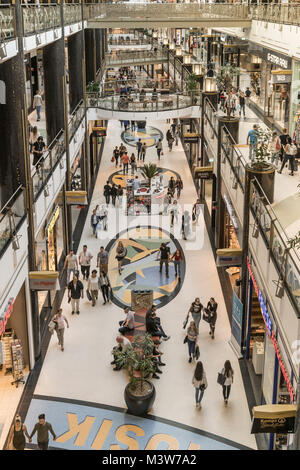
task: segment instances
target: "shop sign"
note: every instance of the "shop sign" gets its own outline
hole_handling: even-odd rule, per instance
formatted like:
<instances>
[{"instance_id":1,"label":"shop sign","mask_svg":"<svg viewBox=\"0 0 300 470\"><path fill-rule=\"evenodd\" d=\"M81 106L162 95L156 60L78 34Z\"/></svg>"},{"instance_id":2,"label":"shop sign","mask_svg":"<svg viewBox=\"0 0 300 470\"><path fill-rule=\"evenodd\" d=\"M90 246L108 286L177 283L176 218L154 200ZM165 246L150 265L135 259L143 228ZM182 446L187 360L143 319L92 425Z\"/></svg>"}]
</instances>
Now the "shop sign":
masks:
<instances>
[{"instance_id":1,"label":"shop sign","mask_svg":"<svg viewBox=\"0 0 300 470\"><path fill-rule=\"evenodd\" d=\"M250 264L248 257L247 260L247 264L248 268L253 284L256 293L260 304L262 314L266 327L268 333L273 344L281 371L286 383L287 388L292 401L294 403L295 399L293 388L281 356L278 344L273 330L272 323L271 319L264 301L263 296L257 284L252 270Z\"/></svg>"},{"instance_id":2,"label":"shop sign","mask_svg":"<svg viewBox=\"0 0 300 470\"><path fill-rule=\"evenodd\" d=\"M295 432L296 425L296 421L297 405L288 405L274 404L272 405L264 405L253 407L253 416L251 434L262 433L275 433L286 434Z\"/></svg>"},{"instance_id":3,"label":"shop sign","mask_svg":"<svg viewBox=\"0 0 300 470\"><path fill-rule=\"evenodd\" d=\"M225 248L224 249L220 249L216 250L217 256L216 262L216 266L219 267L241 266L242 262L242 249Z\"/></svg>"},{"instance_id":4,"label":"shop sign","mask_svg":"<svg viewBox=\"0 0 300 470\"><path fill-rule=\"evenodd\" d=\"M85 191L66 191L66 203L69 205L87 205L87 192ZM63 197L62 192L60 192L58 198L59 204L62 205L63 201Z\"/></svg>"},{"instance_id":5,"label":"shop sign","mask_svg":"<svg viewBox=\"0 0 300 470\"><path fill-rule=\"evenodd\" d=\"M5 331L5 329L7 322L11 315L13 311L14 298L10 298L7 305L6 306L4 311L0 316L0 337Z\"/></svg>"},{"instance_id":6,"label":"shop sign","mask_svg":"<svg viewBox=\"0 0 300 470\"><path fill-rule=\"evenodd\" d=\"M232 314L231 331L233 339L232 344L237 343L239 352L240 352L240 349L242 341L242 328L243 308L243 304L235 292L233 292L232 305Z\"/></svg>"},{"instance_id":7,"label":"shop sign","mask_svg":"<svg viewBox=\"0 0 300 470\"><path fill-rule=\"evenodd\" d=\"M108 134L106 134L107 128L105 127L93 127L92 130L93 132L93 136L96 137L104 137Z\"/></svg>"},{"instance_id":8,"label":"shop sign","mask_svg":"<svg viewBox=\"0 0 300 470\"><path fill-rule=\"evenodd\" d=\"M47 234L52 231L57 220L59 218L60 212L59 206L57 205L51 218L47 226L46 225L46 230Z\"/></svg>"},{"instance_id":9,"label":"shop sign","mask_svg":"<svg viewBox=\"0 0 300 470\"><path fill-rule=\"evenodd\" d=\"M195 178L198 179L211 179L213 176L213 167L211 166L206 166L202 167L196 167L194 171L195 171Z\"/></svg>"},{"instance_id":10,"label":"shop sign","mask_svg":"<svg viewBox=\"0 0 300 470\"><path fill-rule=\"evenodd\" d=\"M287 69L291 68L291 59L277 52L272 51L268 50L264 50L263 57L269 62L276 65L283 69Z\"/></svg>"},{"instance_id":11,"label":"shop sign","mask_svg":"<svg viewBox=\"0 0 300 470\"><path fill-rule=\"evenodd\" d=\"M59 290L59 285L58 281L59 273L56 271L30 271L29 274L29 285L31 290L43 291L54 290Z\"/></svg>"},{"instance_id":12,"label":"shop sign","mask_svg":"<svg viewBox=\"0 0 300 470\"><path fill-rule=\"evenodd\" d=\"M272 77L272 81L274 84L279 83L291 83L292 81L292 75L290 74L273 74Z\"/></svg>"}]
</instances>

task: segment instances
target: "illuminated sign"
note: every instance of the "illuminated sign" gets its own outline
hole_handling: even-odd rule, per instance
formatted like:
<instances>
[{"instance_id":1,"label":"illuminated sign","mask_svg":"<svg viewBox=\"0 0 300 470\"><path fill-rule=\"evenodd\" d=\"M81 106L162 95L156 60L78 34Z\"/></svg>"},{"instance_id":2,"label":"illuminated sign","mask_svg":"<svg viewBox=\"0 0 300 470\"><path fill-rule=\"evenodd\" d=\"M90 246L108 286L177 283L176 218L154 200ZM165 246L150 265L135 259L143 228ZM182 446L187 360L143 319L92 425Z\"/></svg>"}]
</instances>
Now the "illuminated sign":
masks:
<instances>
[{"instance_id":1,"label":"illuminated sign","mask_svg":"<svg viewBox=\"0 0 300 470\"><path fill-rule=\"evenodd\" d=\"M29 272L29 281L30 289L33 290L59 290L59 285L58 281L59 273L56 271L33 271Z\"/></svg>"},{"instance_id":2,"label":"illuminated sign","mask_svg":"<svg viewBox=\"0 0 300 470\"><path fill-rule=\"evenodd\" d=\"M7 305L6 306L4 312L1 314L0 319L0 336L4 333L7 322L11 315L13 311L14 298L10 298Z\"/></svg>"},{"instance_id":3,"label":"illuminated sign","mask_svg":"<svg viewBox=\"0 0 300 470\"><path fill-rule=\"evenodd\" d=\"M52 231L57 220L59 218L60 212L59 206L57 205L54 211L53 215L50 220L46 228L47 234L49 237L49 232L51 232Z\"/></svg>"},{"instance_id":4,"label":"illuminated sign","mask_svg":"<svg viewBox=\"0 0 300 470\"><path fill-rule=\"evenodd\" d=\"M279 57L279 56L273 53L267 53L267 59L268 61L277 65L282 68L287 69L288 69L288 60L284 59L283 57Z\"/></svg>"},{"instance_id":5,"label":"illuminated sign","mask_svg":"<svg viewBox=\"0 0 300 470\"><path fill-rule=\"evenodd\" d=\"M296 415L297 409L296 405L272 404L274 405L264 405L253 407L253 419L251 433L282 433L280 434L295 433Z\"/></svg>"},{"instance_id":6,"label":"illuminated sign","mask_svg":"<svg viewBox=\"0 0 300 470\"><path fill-rule=\"evenodd\" d=\"M247 259L247 264L248 268L253 284L256 293L259 301L263 318L269 335L274 347L278 361L280 367L288 389L292 402L296 401L295 400L294 391L281 356L278 344L272 329L272 322L266 306L264 302L263 296L257 284L252 270L248 258Z\"/></svg>"}]
</instances>

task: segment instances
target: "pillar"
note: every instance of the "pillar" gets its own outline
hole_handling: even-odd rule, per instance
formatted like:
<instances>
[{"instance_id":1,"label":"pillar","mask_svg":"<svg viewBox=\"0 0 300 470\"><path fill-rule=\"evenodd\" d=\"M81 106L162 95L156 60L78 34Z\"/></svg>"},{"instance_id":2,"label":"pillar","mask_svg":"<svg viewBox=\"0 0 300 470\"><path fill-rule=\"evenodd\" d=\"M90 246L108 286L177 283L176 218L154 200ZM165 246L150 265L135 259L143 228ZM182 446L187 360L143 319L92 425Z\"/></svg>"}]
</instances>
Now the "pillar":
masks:
<instances>
[{"instance_id":1,"label":"pillar","mask_svg":"<svg viewBox=\"0 0 300 470\"><path fill-rule=\"evenodd\" d=\"M84 33L85 33L85 46L86 68L86 80L87 84L92 81L95 81L96 75L96 69L94 49L95 44L94 43L94 30L90 29L86 29Z\"/></svg>"},{"instance_id":2,"label":"pillar","mask_svg":"<svg viewBox=\"0 0 300 470\"><path fill-rule=\"evenodd\" d=\"M219 126L220 127L221 125L221 127L225 125L232 136L235 142L238 143L239 141L239 117L232 117L222 116L218 116Z\"/></svg>"},{"instance_id":3,"label":"pillar","mask_svg":"<svg viewBox=\"0 0 300 470\"><path fill-rule=\"evenodd\" d=\"M102 32L100 29L96 29L95 32L95 43L96 49L95 47L96 53L96 71L98 71L99 70L102 59L101 40L102 36Z\"/></svg>"},{"instance_id":4,"label":"pillar","mask_svg":"<svg viewBox=\"0 0 300 470\"><path fill-rule=\"evenodd\" d=\"M78 104L83 98L83 86L82 67L83 45L82 33L80 32L75 34L68 37L68 52L69 74L69 92L70 112L71 114Z\"/></svg>"},{"instance_id":5,"label":"pillar","mask_svg":"<svg viewBox=\"0 0 300 470\"><path fill-rule=\"evenodd\" d=\"M44 47L43 52L44 77L45 87L45 105L46 117L47 139L48 145L56 136L60 130L64 128L64 100L63 91L64 69L65 59L64 40L60 39Z\"/></svg>"}]
</instances>

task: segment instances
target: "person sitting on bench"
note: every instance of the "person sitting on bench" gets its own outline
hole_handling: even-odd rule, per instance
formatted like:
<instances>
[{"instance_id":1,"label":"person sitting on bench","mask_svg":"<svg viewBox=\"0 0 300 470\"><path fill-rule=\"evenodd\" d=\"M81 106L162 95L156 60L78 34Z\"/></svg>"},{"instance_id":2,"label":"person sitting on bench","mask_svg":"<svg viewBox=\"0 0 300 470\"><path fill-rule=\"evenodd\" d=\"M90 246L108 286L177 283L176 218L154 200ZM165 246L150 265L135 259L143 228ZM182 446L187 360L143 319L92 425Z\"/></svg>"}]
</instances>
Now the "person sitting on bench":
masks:
<instances>
[{"instance_id":1,"label":"person sitting on bench","mask_svg":"<svg viewBox=\"0 0 300 470\"><path fill-rule=\"evenodd\" d=\"M125 321L120 321L119 324L120 325L119 332L123 335L124 335L128 332L132 332L134 329L135 324L134 321L134 312L131 312L129 308L127 307L125 308L124 309L124 313L126 314L126 318Z\"/></svg>"},{"instance_id":2,"label":"person sitting on bench","mask_svg":"<svg viewBox=\"0 0 300 470\"><path fill-rule=\"evenodd\" d=\"M160 318L156 316L156 307L154 304L151 309L147 312L146 317L146 331L153 336L156 336L161 337L166 341L171 338L169 337L171 336L167 336L164 331L161 325Z\"/></svg>"},{"instance_id":3,"label":"person sitting on bench","mask_svg":"<svg viewBox=\"0 0 300 470\"><path fill-rule=\"evenodd\" d=\"M112 365L116 365L115 366L113 369L114 371L119 370L121 370L122 367L117 364L116 359L116 351L120 351L124 353L129 346L131 346L131 341L127 338L123 336L117 336L116 339L118 345L114 347L112 353L114 357L114 359L111 363Z\"/></svg>"}]
</instances>

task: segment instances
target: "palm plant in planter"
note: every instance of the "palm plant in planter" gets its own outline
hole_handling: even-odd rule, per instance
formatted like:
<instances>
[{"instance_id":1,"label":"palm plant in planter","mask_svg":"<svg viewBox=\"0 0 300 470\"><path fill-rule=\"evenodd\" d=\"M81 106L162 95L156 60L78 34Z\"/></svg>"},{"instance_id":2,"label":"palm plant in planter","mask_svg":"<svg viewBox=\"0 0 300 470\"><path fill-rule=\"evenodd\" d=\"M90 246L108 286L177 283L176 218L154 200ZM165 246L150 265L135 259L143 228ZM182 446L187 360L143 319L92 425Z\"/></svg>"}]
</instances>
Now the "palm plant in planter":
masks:
<instances>
[{"instance_id":1,"label":"palm plant in planter","mask_svg":"<svg viewBox=\"0 0 300 470\"><path fill-rule=\"evenodd\" d=\"M115 360L118 367L126 369L129 375L129 384L125 387L124 396L129 412L138 416L146 414L152 406L154 401L156 392L152 383L147 379L152 372L153 374L155 370L152 359L152 356L154 344L151 335L147 334L145 336L137 335L132 342L131 346L127 347L125 351L115 351Z\"/></svg>"},{"instance_id":2,"label":"palm plant in planter","mask_svg":"<svg viewBox=\"0 0 300 470\"><path fill-rule=\"evenodd\" d=\"M155 164L149 163L151 164L144 164L144 166L140 168L140 170L143 175L145 179L148 179L149 185L150 188L151 186L151 179L159 174L159 171L157 165Z\"/></svg>"},{"instance_id":3,"label":"palm plant in planter","mask_svg":"<svg viewBox=\"0 0 300 470\"><path fill-rule=\"evenodd\" d=\"M258 170L262 170L269 166L269 162L268 161L270 157L269 144L272 136L272 132L268 129L264 129L257 125L257 145L254 154L254 158L251 166Z\"/></svg>"}]
</instances>

